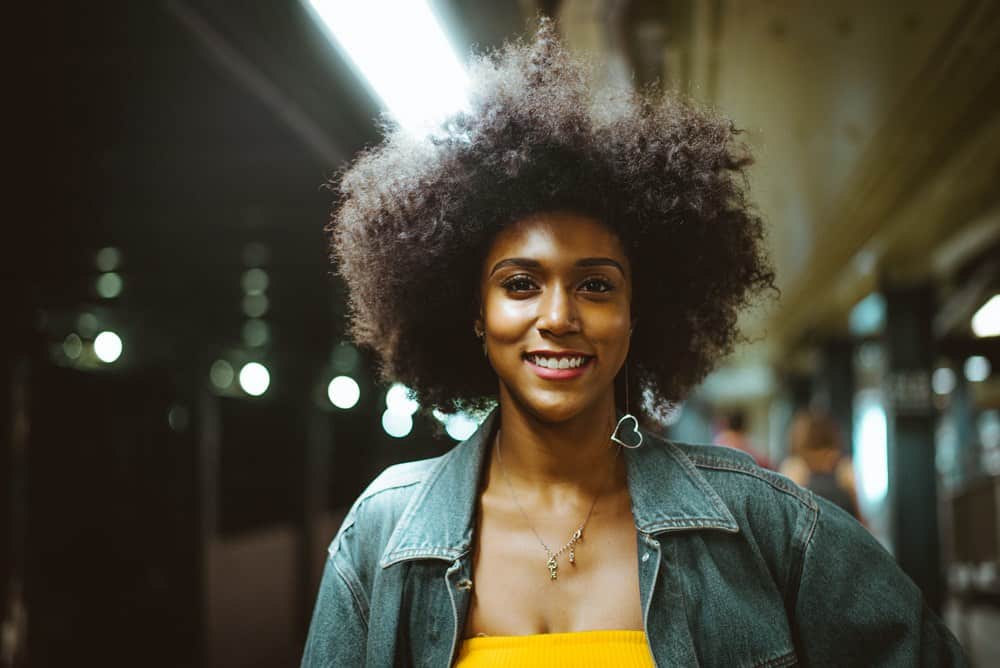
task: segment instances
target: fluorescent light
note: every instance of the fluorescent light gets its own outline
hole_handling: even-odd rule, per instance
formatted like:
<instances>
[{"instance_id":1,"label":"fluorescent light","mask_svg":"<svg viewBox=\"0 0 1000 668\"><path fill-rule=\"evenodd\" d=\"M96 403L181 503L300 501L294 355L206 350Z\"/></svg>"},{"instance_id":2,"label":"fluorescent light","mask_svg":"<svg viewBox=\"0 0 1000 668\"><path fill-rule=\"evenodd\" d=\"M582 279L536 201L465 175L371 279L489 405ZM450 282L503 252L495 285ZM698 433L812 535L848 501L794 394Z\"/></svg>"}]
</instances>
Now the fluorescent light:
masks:
<instances>
[{"instance_id":1,"label":"fluorescent light","mask_svg":"<svg viewBox=\"0 0 1000 668\"><path fill-rule=\"evenodd\" d=\"M308 4L314 15L348 56L395 119L403 127L415 132L425 132L436 122L464 108L467 103L466 94L467 76L438 22L425 2L418 0L309 0Z\"/></svg>"},{"instance_id":2,"label":"fluorescent light","mask_svg":"<svg viewBox=\"0 0 1000 668\"><path fill-rule=\"evenodd\" d=\"M888 440L887 417L883 406L877 401L866 398L862 401L860 415L856 423L855 450L859 458L862 496L871 504L877 504L885 499L888 489Z\"/></svg>"},{"instance_id":3,"label":"fluorescent light","mask_svg":"<svg viewBox=\"0 0 1000 668\"><path fill-rule=\"evenodd\" d=\"M992 296L985 304L976 311L972 318L972 327L973 331L977 337L985 337L1000 336L1000 294Z\"/></svg>"}]
</instances>

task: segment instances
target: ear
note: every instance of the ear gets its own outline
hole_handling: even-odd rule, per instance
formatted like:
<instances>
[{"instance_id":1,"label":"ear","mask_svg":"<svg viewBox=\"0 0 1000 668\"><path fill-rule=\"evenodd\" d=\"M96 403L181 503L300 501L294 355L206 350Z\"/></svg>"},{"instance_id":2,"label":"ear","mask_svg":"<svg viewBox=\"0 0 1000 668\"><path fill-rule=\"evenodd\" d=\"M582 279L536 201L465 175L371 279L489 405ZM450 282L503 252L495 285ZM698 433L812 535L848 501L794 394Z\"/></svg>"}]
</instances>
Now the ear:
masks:
<instances>
[{"instance_id":1,"label":"ear","mask_svg":"<svg viewBox=\"0 0 1000 668\"><path fill-rule=\"evenodd\" d=\"M474 319L473 326L473 330L477 337L481 338L485 332L485 328L482 317Z\"/></svg>"}]
</instances>

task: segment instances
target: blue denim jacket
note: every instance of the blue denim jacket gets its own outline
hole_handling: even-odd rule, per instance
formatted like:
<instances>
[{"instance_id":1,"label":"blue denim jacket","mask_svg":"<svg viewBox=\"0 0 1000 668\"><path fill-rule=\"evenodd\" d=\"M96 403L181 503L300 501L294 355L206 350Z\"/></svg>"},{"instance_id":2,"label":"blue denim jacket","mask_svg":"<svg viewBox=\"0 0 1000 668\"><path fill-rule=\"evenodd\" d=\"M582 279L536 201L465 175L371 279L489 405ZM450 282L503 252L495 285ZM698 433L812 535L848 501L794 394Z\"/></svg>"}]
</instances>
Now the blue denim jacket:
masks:
<instances>
[{"instance_id":1,"label":"blue denim jacket","mask_svg":"<svg viewBox=\"0 0 1000 668\"><path fill-rule=\"evenodd\" d=\"M644 446L624 451L638 546L638 574L644 625L653 659L658 667L677 666L967 666L958 642L923 602L920 591L865 529L845 512L776 474L757 467L748 455L728 448L672 443L644 431ZM449 666L458 652L470 599L476 499L498 413L494 411L474 435L441 457L389 467L359 496L330 547L301 666L307 668L356 666Z\"/></svg>"}]
</instances>

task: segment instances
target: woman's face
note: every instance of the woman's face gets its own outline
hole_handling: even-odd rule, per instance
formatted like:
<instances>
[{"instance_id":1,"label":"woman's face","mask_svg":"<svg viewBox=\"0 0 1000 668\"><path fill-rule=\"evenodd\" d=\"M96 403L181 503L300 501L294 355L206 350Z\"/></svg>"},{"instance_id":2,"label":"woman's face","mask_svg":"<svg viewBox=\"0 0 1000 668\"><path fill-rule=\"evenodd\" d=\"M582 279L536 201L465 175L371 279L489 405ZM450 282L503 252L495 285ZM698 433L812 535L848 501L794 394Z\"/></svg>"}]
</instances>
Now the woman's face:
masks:
<instances>
[{"instance_id":1,"label":"woman's face","mask_svg":"<svg viewBox=\"0 0 1000 668\"><path fill-rule=\"evenodd\" d=\"M494 240L483 265L480 282L482 306L479 326L484 330L489 359L499 378L501 398L510 398L546 422L559 422L573 417L605 400L613 406L613 382L628 353L630 330L631 271L621 243L612 230L593 218L570 213L546 213L530 216L504 228Z\"/></svg>"}]
</instances>

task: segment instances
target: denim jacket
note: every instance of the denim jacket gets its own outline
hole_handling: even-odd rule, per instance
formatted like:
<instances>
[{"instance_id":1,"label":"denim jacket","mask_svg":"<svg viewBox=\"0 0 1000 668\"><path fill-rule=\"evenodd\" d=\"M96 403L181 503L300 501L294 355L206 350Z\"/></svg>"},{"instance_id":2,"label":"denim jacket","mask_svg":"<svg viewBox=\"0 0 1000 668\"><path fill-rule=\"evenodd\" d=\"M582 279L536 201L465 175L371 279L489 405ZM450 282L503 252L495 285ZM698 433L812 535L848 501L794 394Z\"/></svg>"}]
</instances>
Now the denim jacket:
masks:
<instances>
[{"instance_id":1,"label":"denim jacket","mask_svg":"<svg viewBox=\"0 0 1000 668\"><path fill-rule=\"evenodd\" d=\"M813 666L967 666L958 642L923 601L920 591L872 536L845 512L777 474L757 467L747 454L726 448L673 443L643 430L644 445L624 452L638 548L639 586L645 632L655 665L748 667ZM441 457L391 466L360 495L331 543L302 662L302 667L450 666L458 653L470 600L476 499L497 417L495 410L473 436Z\"/></svg>"}]
</instances>

